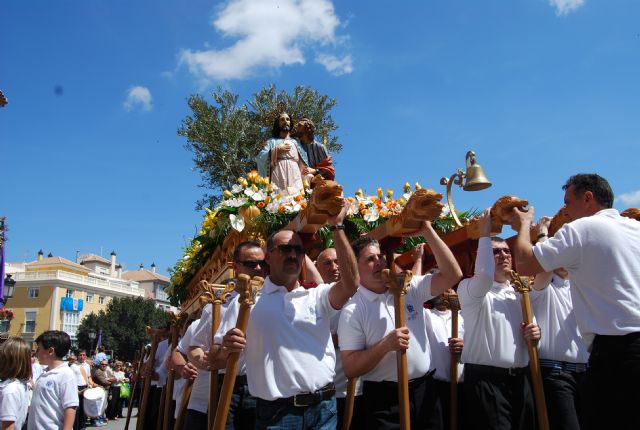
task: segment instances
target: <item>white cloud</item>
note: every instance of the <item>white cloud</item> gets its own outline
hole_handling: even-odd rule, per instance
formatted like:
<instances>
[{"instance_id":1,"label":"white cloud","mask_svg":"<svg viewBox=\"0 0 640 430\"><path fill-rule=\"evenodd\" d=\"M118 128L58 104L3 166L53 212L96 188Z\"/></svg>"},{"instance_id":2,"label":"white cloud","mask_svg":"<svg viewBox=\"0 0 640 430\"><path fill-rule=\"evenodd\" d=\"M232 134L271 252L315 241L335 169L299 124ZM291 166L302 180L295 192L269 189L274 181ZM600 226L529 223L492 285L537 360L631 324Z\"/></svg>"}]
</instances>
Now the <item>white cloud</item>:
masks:
<instances>
[{"instance_id":1,"label":"white cloud","mask_svg":"<svg viewBox=\"0 0 640 430\"><path fill-rule=\"evenodd\" d=\"M549 4L554 7L555 7L557 15L565 15L575 10L584 5L584 0L549 0Z\"/></svg>"},{"instance_id":2,"label":"white cloud","mask_svg":"<svg viewBox=\"0 0 640 430\"><path fill-rule=\"evenodd\" d=\"M142 110L146 111L150 111L152 108L152 96L148 88L141 86L135 86L127 89L127 97L123 105L126 111L132 111L136 106L140 106Z\"/></svg>"},{"instance_id":3,"label":"white cloud","mask_svg":"<svg viewBox=\"0 0 640 430\"><path fill-rule=\"evenodd\" d=\"M639 190L631 192L622 194L616 197L616 200L618 200L627 205L631 206L640 204L640 190Z\"/></svg>"},{"instance_id":4,"label":"white cloud","mask_svg":"<svg viewBox=\"0 0 640 430\"><path fill-rule=\"evenodd\" d=\"M191 73L201 78L222 80L247 78L263 67L277 69L283 66L298 64L305 64L304 48L312 47L316 50L328 50L344 42L345 38L335 34L341 26L331 0L231 0L221 8L212 24L225 37L238 39L231 45L223 49L183 50L179 56L180 62L187 65ZM350 58L346 63L346 57L335 62L333 71L323 62L330 72L350 73L353 69Z\"/></svg>"},{"instance_id":5,"label":"white cloud","mask_svg":"<svg viewBox=\"0 0 640 430\"><path fill-rule=\"evenodd\" d=\"M320 54L316 56L316 62L323 65L327 71L337 76L350 73L353 71L352 59L351 55L347 55L342 58L341 59L333 55L327 54Z\"/></svg>"}]
</instances>

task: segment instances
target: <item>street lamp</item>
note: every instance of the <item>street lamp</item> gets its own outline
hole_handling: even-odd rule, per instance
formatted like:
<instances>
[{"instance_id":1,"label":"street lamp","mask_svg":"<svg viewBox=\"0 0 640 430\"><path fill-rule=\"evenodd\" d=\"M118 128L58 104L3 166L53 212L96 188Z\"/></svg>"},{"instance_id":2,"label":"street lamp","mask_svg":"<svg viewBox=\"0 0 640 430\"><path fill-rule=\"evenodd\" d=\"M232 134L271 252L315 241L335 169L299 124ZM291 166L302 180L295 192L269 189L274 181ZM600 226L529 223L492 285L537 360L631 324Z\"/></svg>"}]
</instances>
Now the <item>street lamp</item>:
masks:
<instances>
[{"instance_id":1,"label":"street lamp","mask_svg":"<svg viewBox=\"0 0 640 430\"><path fill-rule=\"evenodd\" d=\"M476 163L475 155L475 151L468 151L465 158L466 164L466 170L458 169L450 178L442 177L439 184L447 186L447 201L450 212L456 224L460 227L463 227L456 214L451 195L451 188L453 184L460 186L466 191L477 191L485 189L492 185L486 176L481 166Z\"/></svg>"},{"instance_id":2,"label":"street lamp","mask_svg":"<svg viewBox=\"0 0 640 430\"><path fill-rule=\"evenodd\" d=\"M90 340L91 350L93 350L93 343L96 338L96 334L95 330L91 329L89 330L88 331L88 336Z\"/></svg>"},{"instance_id":3,"label":"street lamp","mask_svg":"<svg viewBox=\"0 0 640 430\"><path fill-rule=\"evenodd\" d=\"M13 279L11 274L7 274L5 277L4 282L4 290L3 297L0 297L0 302L3 306L7 304L8 299L12 298L14 294L14 292L16 281Z\"/></svg>"}]
</instances>

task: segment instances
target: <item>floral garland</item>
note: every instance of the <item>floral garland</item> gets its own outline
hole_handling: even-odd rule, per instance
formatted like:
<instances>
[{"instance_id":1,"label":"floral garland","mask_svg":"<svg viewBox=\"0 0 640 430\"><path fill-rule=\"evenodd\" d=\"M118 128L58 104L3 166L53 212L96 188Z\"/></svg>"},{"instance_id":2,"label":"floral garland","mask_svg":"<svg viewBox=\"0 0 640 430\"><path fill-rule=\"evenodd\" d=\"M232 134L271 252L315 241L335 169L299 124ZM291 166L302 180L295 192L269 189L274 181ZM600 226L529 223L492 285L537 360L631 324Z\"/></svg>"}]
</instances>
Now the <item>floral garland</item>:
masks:
<instances>
[{"instance_id":1,"label":"floral garland","mask_svg":"<svg viewBox=\"0 0 640 430\"><path fill-rule=\"evenodd\" d=\"M6 308L2 308L1 310L0 308L0 320L6 320L10 321L14 319L14 312L10 309Z\"/></svg>"},{"instance_id":2,"label":"floral garland","mask_svg":"<svg viewBox=\"0 0 640 430\"><path fill-rule=\"evenodd\" d=\"M257 171L251 171L244 177L240 177L230 190L225 190L220 204L214 209L207 209L199 232L184 250L184 255L171 270L171 285L167 292L176 306L185 296L187 285L200 267L206 263L207 259L223 241L232 228L239 232L245 230L255 232L264 237L288 224L302 209L306 208L311 190L306 182L302 190L295 189L279 190L271 185L268 178L261 177ZM366 195L361 188L357 190L354 197L346 197L349 205L345 222L347 234L352 240L372 230L385 222L390 218L401 213L412 194L410 183L404 183L403 192L399 199L393 199L394 189L388 188L385 194L382 188L377 188L376 195ZM439 220L434 221L434 227L442 232L451 231L452 222L447 209ZM258 213L250 226L245 225L244 211L257 209ZM330 246L331 235L323 227L317 234L318 238ZM473 213L459 213L460 218L469 218ZM420 183L415 183L414 190L421 189Z\"/></svg>"}]
</instances>

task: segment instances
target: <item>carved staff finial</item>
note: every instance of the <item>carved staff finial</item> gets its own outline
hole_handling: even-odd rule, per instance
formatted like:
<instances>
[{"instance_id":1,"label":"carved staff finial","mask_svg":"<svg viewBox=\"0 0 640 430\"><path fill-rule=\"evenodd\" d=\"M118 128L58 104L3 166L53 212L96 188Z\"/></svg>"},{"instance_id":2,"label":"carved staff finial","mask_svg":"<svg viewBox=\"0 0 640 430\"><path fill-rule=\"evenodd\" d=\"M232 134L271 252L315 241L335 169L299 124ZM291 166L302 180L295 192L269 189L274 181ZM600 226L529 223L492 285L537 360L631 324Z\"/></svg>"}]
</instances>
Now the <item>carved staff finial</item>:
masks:
<instances>
[{"instance_id":1,"label":"carved staff finial","mask_svg":"<svg viewBox=\"0 0 640 430\"><path fill-rule=\"evenodd\" d=\"M520 293L527 293L531 292L531 279L528 277L520 277L516 271L512 270L509 273L512 281L512 285L515 290Z\"/></svg>"}]
</instances>

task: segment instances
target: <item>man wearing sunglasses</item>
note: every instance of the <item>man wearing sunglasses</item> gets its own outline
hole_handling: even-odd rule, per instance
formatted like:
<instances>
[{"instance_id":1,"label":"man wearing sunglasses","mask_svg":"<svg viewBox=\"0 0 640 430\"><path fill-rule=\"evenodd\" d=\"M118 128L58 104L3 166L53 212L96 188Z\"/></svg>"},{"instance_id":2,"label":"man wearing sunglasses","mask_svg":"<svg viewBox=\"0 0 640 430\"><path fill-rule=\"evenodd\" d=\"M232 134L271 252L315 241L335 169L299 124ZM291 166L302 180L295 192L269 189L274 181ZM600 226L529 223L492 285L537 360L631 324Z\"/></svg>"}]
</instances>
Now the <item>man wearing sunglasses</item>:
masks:
<instances>
[{"instance_id":1,"label":"man wearing sunglasses","mask_svg":"<svg viewBox=\"0 0 640 430\"><path fill-rule=\"evenodd\" d=\"M207 417L210 371L211 339L212 308L209 303L203 310L201 318L192 331L193 334L189 343L189 359L198 369L192 393L185 418L184 428L203 430L207 428ZM227 421L227 428L253 428L255 417L255 398L249 394L245 373L240 371L236 378L231 405ZM234 251L233 258L233 268L236 275L244 274L252 277L257 276L264 277L267 271L264 252L258 243L253 241L247 241L238 245ZM220 309L221 319L223 319L229 305L238 294L234 291ZM224 376L224 365L221 364L218 377L220 385Z\"/></svg>"},{"instance_id":2,"label":"man wearing sunglasses","mask_svg":"<svg viewBox=\"0 0 640 430\"><path fill-rule=\"evenodd\" d=\"M458 289L461 311L465 323L464 346L462 353L462 361L465 365L465 382L463 388L464 409L463 428L484 429L536 429L536 417L528 373L529 358L526 339L540 340L540 328L534 323L523 327L520 294L515 291L510 282L510 271L512 267L511 250L502 238L490 237L491 227L490 209L486 209L480 217L480 234L474 276L460 282Z\"/></svg>"},{"instance_id":3,"label":"man wearing sunglasses","mask_svg":"<svg viewBox=\"0 0 640 430\"><path fill-rule=\"evenodd\" d=\"M305 259L304 247L298 234L284 229L268 237L266 259L270 268L270 274L266 279L259 298L252 310L246 334L235 328L230 330L220 339L223 353L244 351L249 388L252 394L257 397L256 429L277 428L299 428L336 429L336 403L334 386L335 352L330 331L330 318L337 313L356 290L359 280L354 256L344 231L343 222L347 207L344 202L342 212L327 221L332 232L341 274L340 280L332 284L321 284L315 288L305 289L299 284L299 278ZM225 320L231 318L231 309L225 316Z\"/></svg>"}]
</instances>

